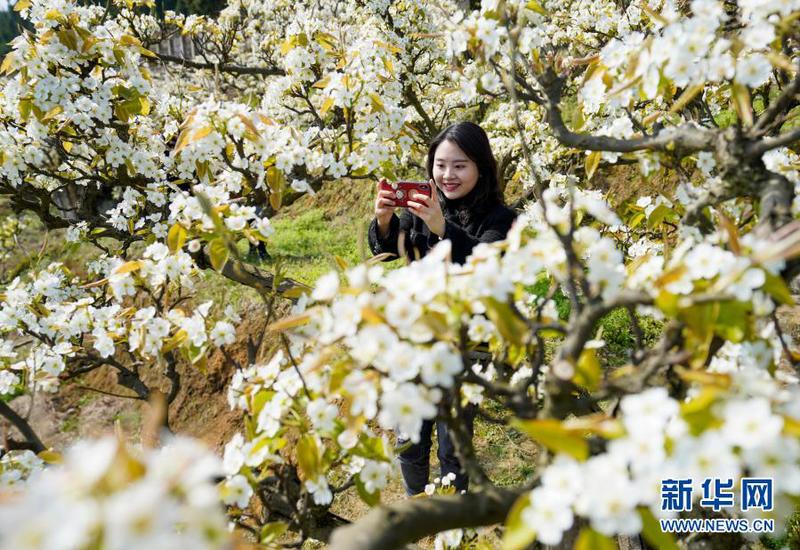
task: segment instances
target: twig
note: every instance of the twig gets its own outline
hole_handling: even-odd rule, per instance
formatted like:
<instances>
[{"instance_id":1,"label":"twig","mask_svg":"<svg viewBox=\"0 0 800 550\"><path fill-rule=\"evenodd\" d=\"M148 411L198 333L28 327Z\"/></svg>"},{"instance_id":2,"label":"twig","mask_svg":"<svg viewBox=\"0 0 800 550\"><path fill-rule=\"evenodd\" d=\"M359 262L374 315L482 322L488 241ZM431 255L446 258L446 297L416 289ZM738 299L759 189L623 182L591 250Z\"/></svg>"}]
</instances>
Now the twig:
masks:
<instances>
[{"instance_id":1,"label":"twig","mask_svg":"<svg viewBox=\"0 0 800 550\"><path fill-rule=\"evenodd\" d=\"M121 398L139 400L141 399L138 395L127 395L119 394L95 388L88 386L80 385L76 385L75 388L91 391L105 395L117 398Z\"/></svg>"}]
</instances>

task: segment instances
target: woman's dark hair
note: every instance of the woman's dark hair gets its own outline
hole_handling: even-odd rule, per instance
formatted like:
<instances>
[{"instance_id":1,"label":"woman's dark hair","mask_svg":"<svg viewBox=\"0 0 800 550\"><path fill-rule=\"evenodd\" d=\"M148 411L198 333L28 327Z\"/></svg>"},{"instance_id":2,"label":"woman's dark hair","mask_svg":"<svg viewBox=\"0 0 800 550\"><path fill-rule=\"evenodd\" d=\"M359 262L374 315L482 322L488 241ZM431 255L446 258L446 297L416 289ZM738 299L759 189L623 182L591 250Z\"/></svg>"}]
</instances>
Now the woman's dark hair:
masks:
<instances>
[{"instance_id":1,"label":"woman's dark hair","mask_svg":"<svg viewBox=\"0 0 800 550\"><path fill-rule=\"evenodd\" d=\"M475 188L463 198L449 201L437 187L440 201L444 208L445 218L458 218L462 224L468 224L471 220L486 214L490 209L503 202L503 196L499 186L496 161L493 155L488 137L483 129L478 125L471 122L460 122L448 126L431 141L427 157L427 170L429 179L433 179L433 169L435 153L439 145L446 140L453 142L477 165L479 175Z\"/></svg>"}]
</instances>

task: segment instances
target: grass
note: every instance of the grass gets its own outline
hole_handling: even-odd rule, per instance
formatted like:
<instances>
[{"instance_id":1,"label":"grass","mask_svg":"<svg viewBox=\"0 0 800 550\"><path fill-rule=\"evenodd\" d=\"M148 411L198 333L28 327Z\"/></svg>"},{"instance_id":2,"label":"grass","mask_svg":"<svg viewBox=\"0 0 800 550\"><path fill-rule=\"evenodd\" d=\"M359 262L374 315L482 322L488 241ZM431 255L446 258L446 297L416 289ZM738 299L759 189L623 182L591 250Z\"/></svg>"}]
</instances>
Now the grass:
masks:
<instances>
[{"instance_id":1,"label":"grass","mask_svg":"<svg viewBox=\"0 0 800 550\"><path fill-rule=\"evenodd\" d=\"M534 463L538 450L536 446L527 436L512 428L495 424L476 418L474 426L474 437L473 442L478 456L490 479L499 486L509 487L518 486L530 478L534 472ZM493 416L504 416L504 407L495 401L489 400L482 405Z\"/></svg>"},{"instance_id":2,"label":"grass","mask_svg":"<svg viewBox=\"0 0 800 550\"><path fill-rule=\"evenodd\" d=\"M368 220L343 216L333 219L320 207L309 209L294 216L279 216L274 219L273 224L275 231L266 246L270 256L269 260L252 262L261 268L273 271L278 267L283 275L312 286L321 275L337 268L337 260L348 266L354 266L368 259L372 255L367 241ZM390 270L404 265L402 261L392 261L383 265Z\"/></svg>"},{"instance_id":3,"label":"grass","mask_svg":"<svg viewBox=\"0 0 800 550\"><path fill-rule=\"evenodd\" d=\"M61 433L77 433L79 426L79 415L77 410L64 419L61 423L60 428Z\"/></svg>"},{"instance_id":4,"label":"grass","mask_svg":"<svg viewBox=\"0 0 800 550\"><path fill-rule=\"evenodd\" d=\"M277 218L274 222L275 232L267 246L272 259L265 264L282 266L287 276L308 284L313 284L319 276L335 268L336 264L335 258L339 257L350 266L355 265L366 259L361 252L366 253L366 225L358 220L339 220L335 223L326 218L325 210L319 208L313 208L295 217Z\"/></svg>"},{"instance_id":5,"label":"grass","mask_svg":"<svg viewBox=\"0 0 800 550\"><path fill-rule=\"evenodd\" d=\"M625 308L617 308L606 315L599 321L596 337L602 337L606 344L603 349L605 361L609 366L618 366L630 360L631 351L637 347L635 335L629 313ZM645 349L653 346L662 332L663 324L651 317L636 314L636 320L642 332L642 339Z\"/></svg>"}]
</instances>

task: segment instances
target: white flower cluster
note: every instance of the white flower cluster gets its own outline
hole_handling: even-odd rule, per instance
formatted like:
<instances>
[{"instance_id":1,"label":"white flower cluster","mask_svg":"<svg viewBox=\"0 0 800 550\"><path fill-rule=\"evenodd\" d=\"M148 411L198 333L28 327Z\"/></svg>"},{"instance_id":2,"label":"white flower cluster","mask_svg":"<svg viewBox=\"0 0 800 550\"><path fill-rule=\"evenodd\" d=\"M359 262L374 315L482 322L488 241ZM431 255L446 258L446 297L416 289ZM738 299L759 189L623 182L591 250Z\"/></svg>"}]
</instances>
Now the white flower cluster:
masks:
<instances>
[{"instance_id":1,"label":"white flower cluster","mask_svg":"<svg viewBox=\"0 0 800 550\"><path fill-rule=\"evenodd\" d=\"M668 262L657 248L649 248L639 257L626 261L612 236L624 226L598 193L555 187L511 228L506 242L477 245L465 265L449 264L450 241L442 241L423 258L403 268L385 273L380 266L361 265L342 273L331 272L319 279L309 299L305 297L296 305L289 353L278 352L267 364L254 365L235 374L228 395L231 406L243 408L255 421L256 435L249 441L239 438L232 442L230 475L235 475L242 466L268 465L281 462L277 452L285 442L287 418L299 415L310 419L302 432L315 441L315 448L332 448L338 461L363 452L362 441L375 438L366 422L371 421L416 440L422 421L435 417L443 391L453 387L464 369L457 342L463 328L476 343L487 340L497 342L511 337L501 306L513 301L520 311L532 312L533 320L548 323L561 323L553 302L542 304L530 288L544 277L567 285L568 257L558 233L569 229L570 213L581 212L586 221L571 234L574 250L586 270L591 293L609 301L627 288L653 298L675 295L677 304L664 300L664 309L649 308L660 316L674 316L693 305L692 295L719 291L719 300L771 302L764 287L781 262L757 261L743 251L764 249L751 235L742 236L740 256L715 243L688 238L673 251ZM321 472L316 472L306 487L320 496L318 502L328 501L327 485ZM473 383L462 387L463 402L481 403L483 390ZM476 365L470 370L489 381L498 380L495 368ZM506 383L516 385L531 375L530 367L520 367ZM771 351L781 347L774 334L762 334Z\"/></svg>"},{"instance_id":2,"label":"white flower cluster","mask_svg":"<svg viewBox=\"0 0 800 550\"><path fill-rule=\"evenodd\" d=\"M412 160L412 145L422 143L419 107L430 113L443 105L459 110L459 98L445 86L449 69L435 37L447 15L457 10L449 1L436 6L374 2L346 3L335 8L312 2L238 2L225 9L217 19L169 14L168 21L182 27L183 32L213 40L235 35L229 54L242 65L262 65L267 61L286 70L284 75L246 83L250 97L262 97L260 106L196 94L197 86L163 79L155 86L144 59L154 56L139 42L158 38L157 20L136 10L148 3L115 1L120 13L112 17L96 6L84 7L71 0L52 5L38 0L22 11L36 30L15 40L4 70L11 75L0 98L0 178L17 187L24 181L51 192L69 179L79 186L100 186L103 197L99 223L124 233L164 238L177 219L190 232L194 221L201 221L192 237L207 237L212 224L185 189L192 186L208 195L230 231L239 232L253 243L268 238L273 229L257 208L268 191L273 207L288 190L312 193L319 181L389 171ZM69 233L72 238L93 238L93 228L84 224ZM66 209L62 217L77 224L82 224ZM330 32L329 20L340 23L336 33Z\"/></svg>"},{"instance_id":3,"label":"white flower cluster","mask_svg":"<svg viewBox=\"0 0 800 550\"><path fill-rule=\"evenodd\" d=\"M763 3L749 2L743 8L744 15L738 37L744 48L733 48L733 37L725 37L722 26L728 18L721 1L715 0L694 0L691 4L692 17L682 16L675 2L666 0L661 7L659 18L653 18L654 32L650 35L637 30L618 36L607 43L600 52L600 59L603 69L594 73L583 93L585 97L606 96L606 86L602 81L603 72L624 83L635 79L639 82L628 89L605 97L619 105L625 105L639 94L648 99L656 97L662 75L681 87L733 79L740 83L754 88L763 85L771 75L771 64L765 53L775 37L775 25L785 16L800 8L798 2L784 2L779 6L770 6ZM596 112L590 108L584 103L585 112ZM592 99L587 103L597 105L598 99ZM631 59L635 59L634 70L630 69Z\"/></svg>"},{"instance_id":4,"label":"white flower cluster","mask_svg":"<svg viewBox=\"0 0 800 550\"><path fill-rule=\"evenodd\" d=\"M774 4L757 0L740 3L735 26L731 24L731 15L720 0L694 0L683 8L675 0L638 0L621 5L610 1L520 2L484 2L480 11L454 17L444 25L448 55L458 59L469 82L460 83L462 88L474 88L479 79L484 92L496 94L502 72L510 73L512 48L517 50L520 59L533 58L535 63L523 63L514 69L529 80L542 69L539 59L555 63L554 70L567 75L568 86L577 88L578 109L564 114L571 129L627 139L640 131L633 121L648 125L667 118L673 123L679 115L666 116L676 87L701 96L714 116L728 108L734 93L742 95L738 88L732 91L731 84L758 89L769 82L774 67L785 67L795 62L780 48L786 22L795 16L800 7L796 0ZM520 118L534 152L540 171L552 170L568 152L557 146L551 150L545 145L552 135L537 109L520 109ZM660 166L659 156L647 151L627 156L638 159L645 176ZM698 158L698 168L706 172L713 168L713 160L707 152ZM613 163L622 155L605 151L599 157ZM504 127L513 129L516 117L506 114ZM551 50L560 52L556 59L549 59ZM474 92L463 100L476 100Z\"/></svg>"},{"instance_id":5,"label":"white flower cluster","mask_svg":"<svg viewBox=\"0 0 800 550\"><path fill-rule=\"evenodd\" d=\"M242 156L232 142L245 136L258 141L242 112L254 116L242 106L233 102L217 110L215 102L202 102L196 109L198 122L206 124L208 112L219 110L213 122L222 126L224 137L207 126L198 128L206 133L199 138L191 117L185 122L187 132L177 136L178 124L192 104L184 99L185 91L150 86L151 75L141 59L153 55L142 47L131 26L141 19L122 6L118 17L106 17L98 6L82 7L72 1L60 2L57 7L38 1L22 12L30 17L36 32L16 38L8 62L9 78L0 97L0 176L14 188L24 181L51 192L70 179L76 187L100 187L99 222L123 233L166 238L169 227L177 220L203 220L199 234L214 226L195 203L185 214L180 205L188 200L186 194L169 181L203 182L199 189L211 197L230 230L241 232L252 241L266 238L273 232L268 219L256 215L254 207L243 204L242 187L264 187L264 162L275 150L264 151L265 143L278 148L289 142L269 133L258 145L246 139ZM70 213L77 205L56 201L65 212L61 216L76 224L68 233L71 240L91 238L93 228ZM177 155L172 149L175 136L187 142ZM52 147L58 141L64 145L61 149ZM119 184L136 180L136 185ZM283 136L291 135L284 126ZM265 123L255 116L258 125Z\"/></svg>"},{"instance_id":6,"label":"white flower cluster","mask_svg":"<svg viewBox=\"0 0 800 550\"><path fill-rule=\"evenodd\" d=\"M588 519L595 530L606 535L636 535L642 528L642 509L647 507L657 518L675 513L662 512L661 482L667 479L692 479L694 498L703 495L701 485L706 478L733 479L737 490L742 476L775 479L775 505L772 511L748 511L749 516L766 515L774 519L780 528L793 507L791 498L800 492L800 444L795 434L783 430L785 418L797 423L797 386L783 390L772 380L772 398L750 395L749 388L742 386L726 395L704 394L695 404L713 395L707 408L714 421L701 425L687 413L682 413L680 403L668 396L665 388L654 388L622 399L620 422L625 434L609 441L607 451L582 462L562 453L541 474L541 484L529 493L530 503L522 512L522 518L543 544L557 544L578 515ZM683 410L691 410L691 400Z\"/></svg>"},{"instance_id":7,"label":"white flower cluster","mask_svg":"<svg viewBox=\"0 0 800 550\"><path fill-rule=\"evenodd\" d=\"M203 354L208 347L230 344L235 340L236 315L229 307L221 318L215 319L210 313L212 302L202 304L189 314L178 308L159 311L153 306L134 308L131 300L142 288L152 293L168 287L192 288L197 269L189 255L181 251L172 254L163 243L154 243L145 249L142 259L124 263L119 258L102 260L91 266L105 276L96 284L84 285L61 264L52 264L45 270L14 279L0 296L0 394L10 394L23 387L33 390L56 391L62 374L70 362L78 361L76 355L95 352L100 358L111 358L125 342L127 350L147 363L157 362L166 346L177 348L192 361Z\"/></svg>"},{"instance_id":8,"label":"white flower cluster","mask_svg":"<svg viewBox=\"0 0 800 550\"><path fill-rule=\"evenodd\" d=\"M330 469L342 464L350 475L356 475L366 493L377 493L385 487L390 473L391 452L388 442L378 437L364 424L359 428L348 427L342 423L338 409L333 400L320 397L312 399L314 395L324 395L323 381L330 378L330 368L318 365L319 357L308 356L295 368L280 351L268 364L253 365L235 374L228 391L229 405L244 409L256 422L257 436L247 441L238 433L225 447L224 466L229 478L223 483L225 504L245 507L253 492L240 470L245 467L260 472L285 461L278 451L286 444L287 426L283 421L289 412L298 408L311 421L305 432L313 434L306 436L313 449L322 450L326 444L338 447L334 460L325 464ZM333 497L326 475L326 469L302 472L306 478L304 486L317 505L328 505ZM365 405L354 402L351 406L356 409Z\"/></svg>"},{"instance_id":9,"label":"white flower cluster","mask_svg":"<svg viewBox=\"0 0 800 550\"><path fill-rule=\"evenodd\" d=\"M30 479L43 470L45 465L44 461L30 450L24 450L20 451L16 450L6 452L0 447L0 478L0 493L25 483Z\"/></svg>"},{"instance_id":10,"label":"white flower cluster","mask_svg":"<svg viewBox=\"0 0 800 550\"><path fill-rule=\"evenodd\" d=\"M420 140L406 125L419 116L405 97L400 75L409 73L414 48L435 43L429 38L409 38L436 32L443 11L455 9L446 2L436 9L416 4L379 5L375 3L345 3L334 8L314 2L242 2L235 17L245 28L235 50L242 58L263 65L263 55L287 73L256 85L260 98L260 117L244 115L252 121L252 125L240 116L231 117L225 104L221 105L218 129L210 134L205 131L203 150L225 147L217 132L231 139L248 138L248 128L256 127L263 138L254 144L244 143L246 149L254 149L258 159L274 166L289 179L294 168L303 167L307 175L336 179L352 172L364 174L408 161L412 143ZM189 33L203 32L211 36L221 36L229 22L222 15L217 21L193 16L177 22ZM439 60L427 57L431 69L421 76L405 76L417 87L426 90L423 100L428 101L429 81L442 91L441 77L447 66ZM293 177L292 189L303 192L308 190L308 181ZM182 164L189 173L193 170L191 155L187 155ZM345 120L333 125L334 112L340 112ZM337 21L336 33L330 30L330 20ZM260 40L257 46L247 44L247 38ZM252 162L254 174L259 170Z\"/></svg>"},{"instance_id":11,"label":"white flower cluster","mask_svg":"<svg viewBox=\"0 0 800 550\"><path fill-rule=\"evenodd\" d=\"M6 81L0 103L0 144L4 153L0 163L0 176L15 186L21 184L24 173L34 171L53 172L86 185L85 172L93 172L98 163L103 170L126 164L131 176L141 174L151 178L159 176L160 159L163 142L151 133L133 127L129 140L123 142L110 124L115 115L126 123L130 117L150 113L150 75L141 63L143 49L121 19L105 18L100 6L78 6L74 1L52 2L33 0L30 7L20 12L36 27L33 35L22 34L12 42L13 50L7 59L9 72L16 71L13 77ZM81 165L60 165L53 156L47 135L58 134L62 140L65 133L82 132L88 139L63 144ZM62 184L62 180L44 175L26 178L37 186L51 190Z\"/></svg>"},{"instance_id":12,"label":"white flower cluster","mask_svg":"<svg viewBox=\"0 0 800 550\"><path fill-rule=\"evenodd\" d=\"M222 472L219 460L199 444L189 439L176 438L160 449L147 451L135 450L112 438L94 441L81 441L67 451L63 464L51 466L30 479L22 493L0 486L0 547L17 550L47 548L74 549L91 547L105 550L120 549L178 548L225 549L231 545L215 479Z\"/></svg>"}]
</instances>

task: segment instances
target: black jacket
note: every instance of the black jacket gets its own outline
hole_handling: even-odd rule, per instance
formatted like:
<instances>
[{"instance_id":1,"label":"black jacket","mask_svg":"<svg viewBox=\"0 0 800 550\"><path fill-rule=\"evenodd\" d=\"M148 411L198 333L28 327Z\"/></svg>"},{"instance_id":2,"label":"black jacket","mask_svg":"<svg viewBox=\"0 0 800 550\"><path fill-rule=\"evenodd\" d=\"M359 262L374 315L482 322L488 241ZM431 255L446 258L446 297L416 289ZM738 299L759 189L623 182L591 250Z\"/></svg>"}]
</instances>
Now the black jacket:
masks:
<instances>
[{"instance_id":1,"label":"black jacket","mask_svg":"<svg viewBox=\"0 0 800 550\"><path fill-rule=\"evenodd\" d=\"M452 260L456 263L463 264L476 245L481 242L491 242L501 240L505 238L516 216L516 212L505 205L497 204L484 215L465 226L461 226L453 219L445 219L445 233L442 239L430 231L423 220L404 209L399 217L393 214L391 219L389 232L386 238L381 238L378 233L377 221L374 217L369 228L369 243L373 254L390 253L399 256L398 245L399 235L403 232L405 253L411 261L423 256L441 240L450 239L452 246Z\"/></svg>"}]
</instances>

